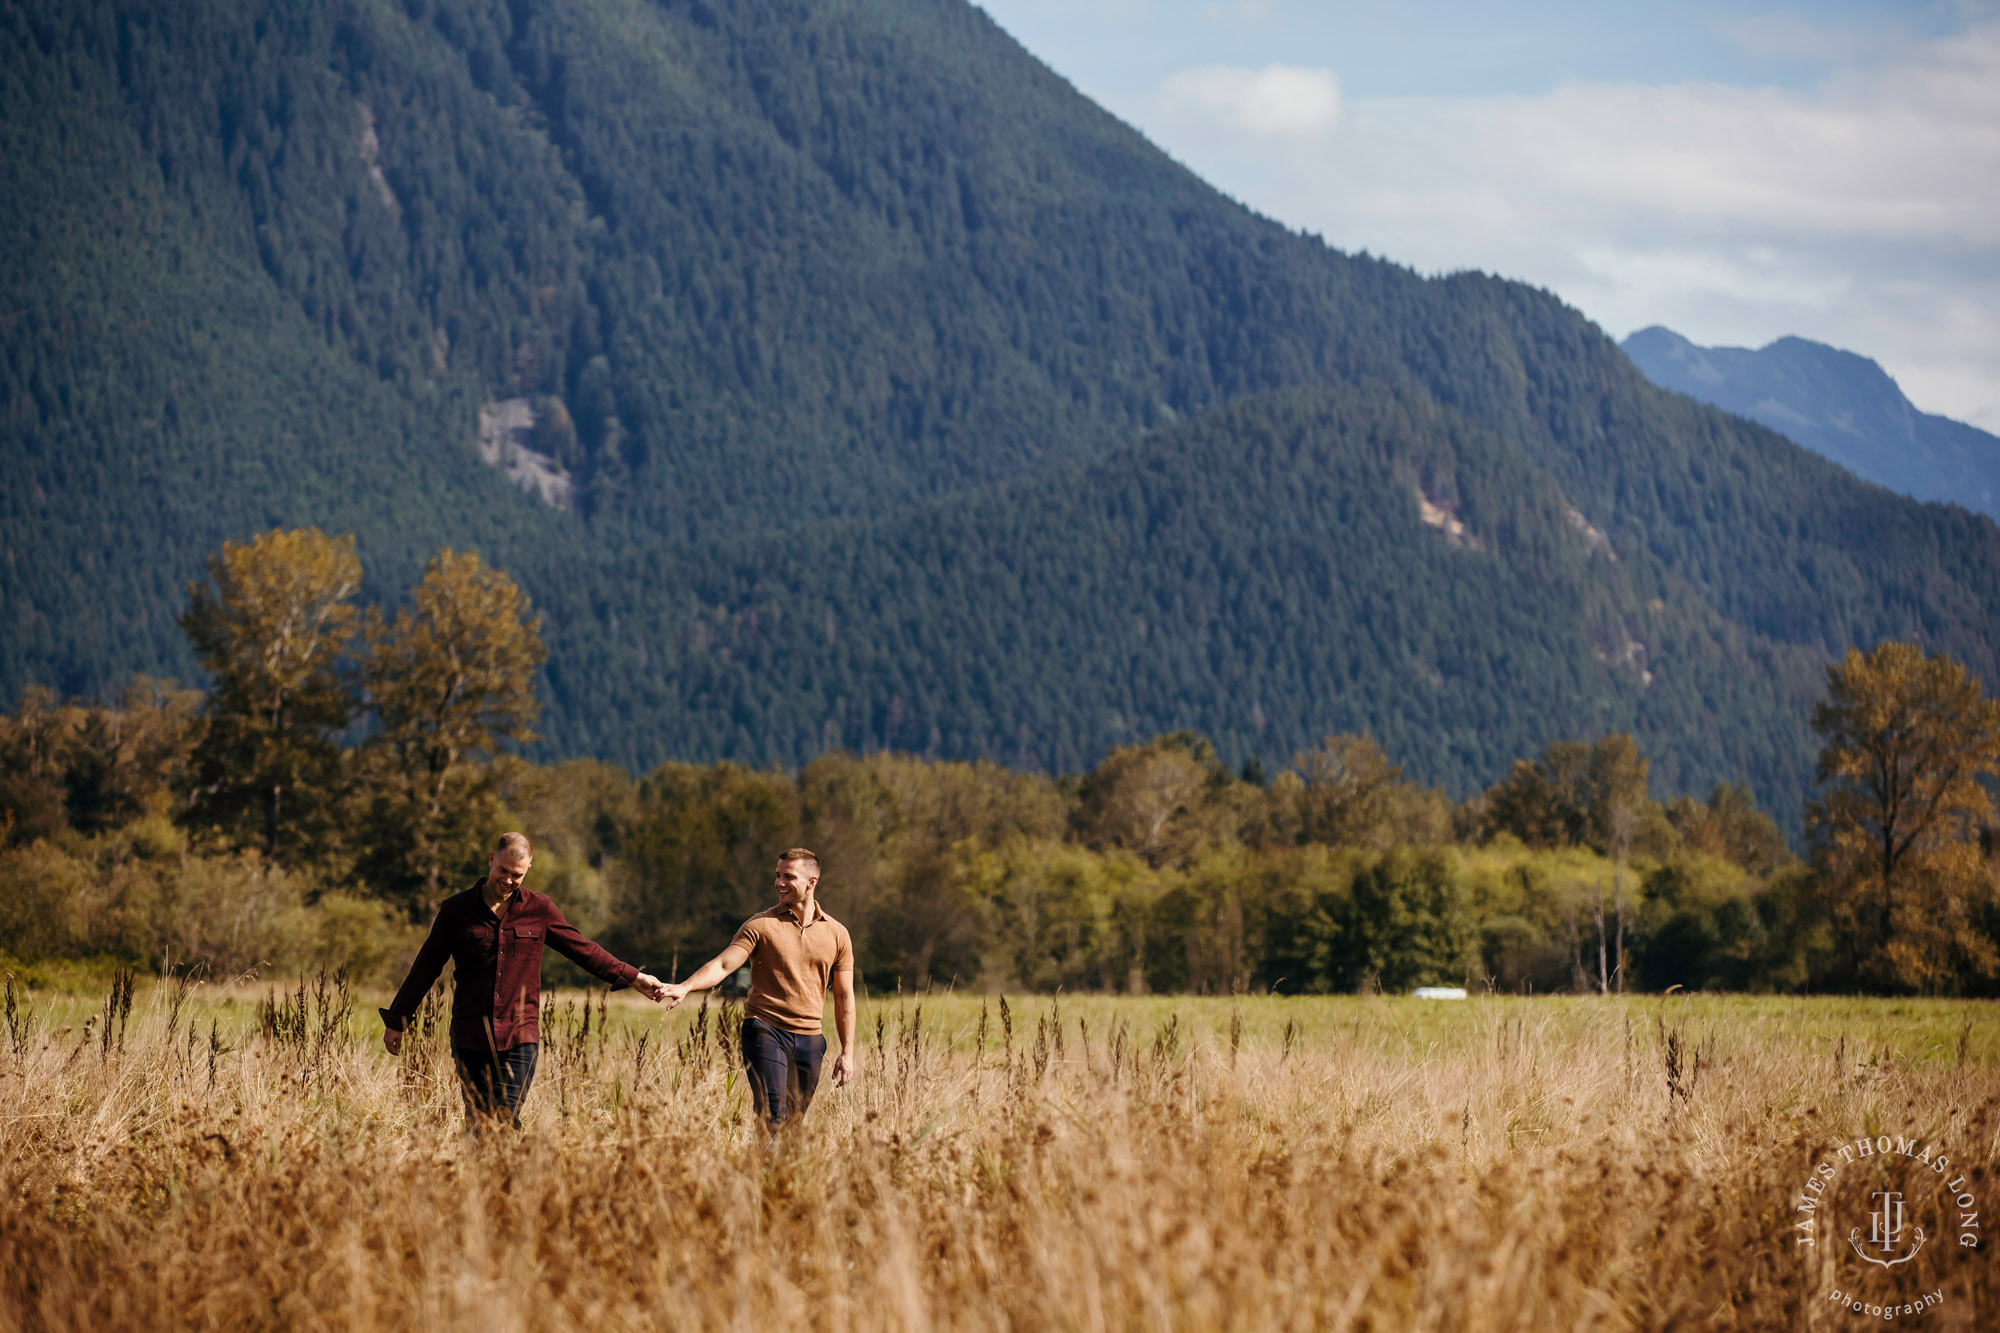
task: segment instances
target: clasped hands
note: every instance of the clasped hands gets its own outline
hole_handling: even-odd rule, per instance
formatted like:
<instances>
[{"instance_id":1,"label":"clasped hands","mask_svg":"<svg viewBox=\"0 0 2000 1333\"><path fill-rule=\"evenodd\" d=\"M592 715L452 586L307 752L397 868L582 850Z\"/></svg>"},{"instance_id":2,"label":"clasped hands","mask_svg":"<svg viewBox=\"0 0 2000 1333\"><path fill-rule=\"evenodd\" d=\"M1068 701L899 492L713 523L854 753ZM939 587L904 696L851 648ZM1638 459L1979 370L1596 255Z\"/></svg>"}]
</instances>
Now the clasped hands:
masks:
<instances>
[{"instance_id":1,"label":"clasped hands","mask_svg":"<svg viewBox=\"0 0 2000 1333\"><path fill-rule=\"evenodd\" d=\"M687 995L691 993L691 988L685 984L665 983L660 985L658 993L652 996L655 1000L665 1003L666 1007L670 1010L678 1006Z\"/></svg>"},{"instance_id":2,"label":"clasped hands","mask_svg":"<svg viewBox=\"0 0 2000 1333\"><path fill-rule=\"evenodd\" d=\"M640 972L633 982L633 988L655 1002L664 1002L669 1010L676 1007L692 989L684 984L665 983L648 973Z\"/></svg>"}]
</instances>

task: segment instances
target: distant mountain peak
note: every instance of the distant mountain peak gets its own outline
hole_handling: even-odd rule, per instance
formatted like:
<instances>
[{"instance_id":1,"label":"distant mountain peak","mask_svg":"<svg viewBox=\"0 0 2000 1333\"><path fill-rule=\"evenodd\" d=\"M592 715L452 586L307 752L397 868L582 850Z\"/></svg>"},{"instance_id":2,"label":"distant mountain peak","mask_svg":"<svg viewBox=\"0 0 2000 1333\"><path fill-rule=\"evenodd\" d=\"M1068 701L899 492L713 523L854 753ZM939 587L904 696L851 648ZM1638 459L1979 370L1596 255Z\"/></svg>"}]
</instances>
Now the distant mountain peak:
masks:
<instances>
[{"instance_id":1,"label":"distant mountain peak","mask_svg":"<svg viewBox=\"0 0 2000 1333\"><path fill-rule=\"evenodd\" d=\"M1759 349L1701 346L1657 324L1632 333L1621 345L1641 371L1656 383L1764 424L1870 481L1921 500L1948 501L2000 518L2000 438L1958 421L1918 410L1878 361L1799 336L1780 337Z\"/></svg>"}]
</instances>

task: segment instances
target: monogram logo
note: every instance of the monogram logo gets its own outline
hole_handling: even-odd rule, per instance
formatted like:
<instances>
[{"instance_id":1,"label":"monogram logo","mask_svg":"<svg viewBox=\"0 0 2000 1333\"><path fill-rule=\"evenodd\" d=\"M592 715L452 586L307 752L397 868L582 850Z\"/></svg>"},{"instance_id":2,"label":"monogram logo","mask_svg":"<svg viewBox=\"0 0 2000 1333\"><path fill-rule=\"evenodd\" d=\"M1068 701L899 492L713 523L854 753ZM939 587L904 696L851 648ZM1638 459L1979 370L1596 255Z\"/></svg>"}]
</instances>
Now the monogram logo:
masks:
<instances>
[{"instance_id":1,"label":"monogram logo","mask_svg":"<svg viewBox=\"0 0 2000 1333\"><path fill-rule=\"evenodd\" d=\"M1904 1230L1904 1200L1901 1191L1885 1190L1876 1192L1869 1197L1876 1205L1869 1215L1871 1224L1868 1244L1885 1255L1898 1251ZM1914 1243L1908 1251L1892 1258L1879 1257L1864 1249L1860 1236L1860 1229L1856 1227L1850 1230L1850 1246L1866 1262L1888 1268L1907 1262L1921 1249L1926 1238L1921 1226L1913 1229Z\"/></svg>"}]
</instances>

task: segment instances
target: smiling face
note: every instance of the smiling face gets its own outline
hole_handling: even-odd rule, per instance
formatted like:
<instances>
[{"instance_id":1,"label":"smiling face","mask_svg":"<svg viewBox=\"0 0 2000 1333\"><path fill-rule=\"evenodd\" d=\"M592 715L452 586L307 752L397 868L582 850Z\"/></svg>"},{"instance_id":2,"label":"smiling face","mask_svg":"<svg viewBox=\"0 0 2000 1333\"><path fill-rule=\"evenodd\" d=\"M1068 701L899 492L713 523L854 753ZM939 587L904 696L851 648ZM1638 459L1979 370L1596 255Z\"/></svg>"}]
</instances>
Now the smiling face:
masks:
<instances>
[{"instance_id":1,"label":"smiling face","mask_svg":"<svg viewBox=\"0 0 2000 1333\"><path fill-rule=\"evenodd\" d=\"M815 863L798 860L782 860L777 863L774 884L780 903L788 907L795 906L805 901L811 896L819 878L819 869Z\"/></svg>"},{"instance_id":2,"label":"smiling face","mask_svg":"<svg viewBox=\"0 0 2000 1333\"><path fill-rule=\"evenodd\" d=\"M489 854L489 881L494 890L502 896L510 895L520 889L531 866L531 853L509 849Z\"/></svg>"}]
</instances>

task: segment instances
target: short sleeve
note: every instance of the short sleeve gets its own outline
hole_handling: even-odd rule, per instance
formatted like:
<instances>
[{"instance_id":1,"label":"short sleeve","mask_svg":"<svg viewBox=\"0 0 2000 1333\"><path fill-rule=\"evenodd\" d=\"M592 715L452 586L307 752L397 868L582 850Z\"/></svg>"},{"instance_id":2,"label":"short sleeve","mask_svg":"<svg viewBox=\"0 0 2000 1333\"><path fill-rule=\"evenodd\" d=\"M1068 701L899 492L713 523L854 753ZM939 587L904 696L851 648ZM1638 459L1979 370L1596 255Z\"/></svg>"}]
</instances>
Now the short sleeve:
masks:
<instances>
[{"instance_id":1,"label":"short sleeve","mask_svg":"<svg viewBox=\"0 0 2000 1333\"><path fill-rule=\"evenodd\" d=\"M834 973L850 972L854 971L854 963L851 936L844 926L839 931L837 950L832 969Z\"/></svg>"},{"instance_id":2,"label":"short sleeve","mask_svg":"<svg viewBox=\"0 0 2000 1333\"><path fill-rule=\"evenodd\" d=\"M731 947L740 946L750 953L755 952L761 937L761 933L758 927L758 918L753 917L742 924L731 941Z\"/></svg>"}]
</instances>

